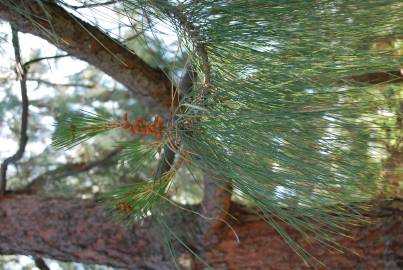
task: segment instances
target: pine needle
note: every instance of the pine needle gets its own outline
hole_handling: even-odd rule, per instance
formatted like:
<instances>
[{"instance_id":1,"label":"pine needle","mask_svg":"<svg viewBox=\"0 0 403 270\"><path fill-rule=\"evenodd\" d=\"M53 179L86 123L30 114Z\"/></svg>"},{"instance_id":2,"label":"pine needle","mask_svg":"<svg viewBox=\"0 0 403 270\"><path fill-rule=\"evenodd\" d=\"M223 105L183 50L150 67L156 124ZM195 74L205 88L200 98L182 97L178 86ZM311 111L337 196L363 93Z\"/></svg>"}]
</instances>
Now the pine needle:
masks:
<instances>
[{"instance_id":1,"label":"pine needle","mask_svg":"<svg viewBox=\"0 0 403 270\"><path fill-rule=\"evenodd\" d=\"M135 222L150 215L153 208L157 207L161 201L161 197L167 196L167 192L171 183L172 178L172 174L166 174L159 179L154 181L146 181L119 188L113 191L103 194L101 200L105 201L106 203L111 209L116 211L118 220L125 221L129 223Z\"/></svg>"},{"instance_id":2,"label":"pine needle","mask_svg":"<svg viewBox=\"0 0 403 270\"><path fill-rule=\"evenodd\" d=\"M318 1L216 0L184 1L177 2L162 0L123 0L124 14L139 14L139 9L147 19L154 21L160 20L170 24L187 50L198 76L191 93L182 102L173 118L177 129L175 133L185 152L192 153L192 160L207 172L211 171L220 176L222 182L230 181L236 190L261 211L263 217L305 261L316 260L284 230L281 224L287 224L299 232L303 239L312 238L325 247L341 251L341 247L333 241L334 237L347 234L347 229L363 221L362 212L366 209L355 209L350 205L369 202L376 195L380 177L380 163L373 153L378 150L382 138L377 111L388 107L388 103L375 84L355 81L356 76L399 69L403 60L400 43L402 23L400 0L338 1ZM137 184L108 195L113 198L112 207L119 209L124 218L132 213L138 218L146 216L168 189L170 181L162 178L153 182ZM55 147L70 147L114 126L103 119L89 126L91 116L87 124L74 119L62 126L59 139L55 140ZM141 150L128 150L133 153Z\"/></svg>"},{"instance_id":3,"label":"pine needle","mask_svg":"<svg viewBox=\"0 0 403 270\"><path fill-rule=\"evenodd\" d=\"M107 115L101 115L85 111L82 110L80 114L71 115L64 118L59 122L55 124L56 130L54 134L53 139L52 146L59 150L63 148L68 149L73 147L95 136L107 131L120 127L119 121L111 120Z\"/></svg>"}]
</instances>

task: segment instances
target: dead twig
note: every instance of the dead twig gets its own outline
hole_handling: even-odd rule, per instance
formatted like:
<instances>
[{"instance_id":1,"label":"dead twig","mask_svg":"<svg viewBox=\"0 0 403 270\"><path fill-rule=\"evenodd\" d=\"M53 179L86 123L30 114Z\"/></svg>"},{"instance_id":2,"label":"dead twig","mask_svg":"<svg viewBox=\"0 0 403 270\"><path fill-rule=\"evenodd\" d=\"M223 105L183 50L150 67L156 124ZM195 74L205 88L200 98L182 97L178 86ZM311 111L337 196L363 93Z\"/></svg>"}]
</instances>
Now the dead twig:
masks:
<instances>
[{"instance_id":1,"label":"dead twig","mask_svg":"<svg viewBox=\"0 0 403 270\"><path fill-rule=\"evenodd\" d=\"M0 170L0 195L4 194L6 190L7 176L7 169L9 164L16 163L23 156L28 139L27 131L28 123L28 110L29 102L27 92L26 75L26 71L23 66L21 58L20 47L17 29L11 24L12 34L12 44L13 44L16 63L16 72L20 82L21 93L22 101L22 108L21 125L20 132L19 147L15 154L5 159L1 165Z\"/></svg>"}]
</instances>

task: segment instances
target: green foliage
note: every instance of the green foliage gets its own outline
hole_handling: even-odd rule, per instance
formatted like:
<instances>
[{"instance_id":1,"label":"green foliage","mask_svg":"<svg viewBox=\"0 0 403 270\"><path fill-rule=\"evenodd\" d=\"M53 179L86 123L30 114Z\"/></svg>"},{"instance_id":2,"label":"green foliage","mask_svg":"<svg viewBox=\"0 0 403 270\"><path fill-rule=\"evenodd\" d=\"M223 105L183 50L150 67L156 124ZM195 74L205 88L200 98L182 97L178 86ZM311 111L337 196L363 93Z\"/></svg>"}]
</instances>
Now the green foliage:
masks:
<instances>
[{"instance_id":1,"label":"green foliage","mask_svg":"<svg viewBox=\"0 0 403 270\"><path fill-rule=\"evenodd\" d=\"M184 102L192 105L181 111L176 125L181 127L180 137L186 151L192 153L194 160L206 171L212 171L221 176L222 183L230 181L242 196L249 200L262 211L265 218L304 259L311 257L279 226L281 220L298 230L304 238L313 236L326 246L336 247L331 237L346 231L347 226L363 219L359 212L345 207L354 202L366 202L376 195L380 164L372 155L377 151L375 142L379 141L378 124L373 120L378 109L386 105L372 85L355 81L354 75L399 69L402 58L395 47L377 49L374 43L387 37L397 37L401 33L398 1L271 1L186 1L176 6L164 1L125 1L128 6L140 5L148 16L170 21L193 53L192 62L200 75L193 92ZM366 100L355 97L370 96Z\"/></svg>"},{"instance_id":2,"label":"green foliage","mask_svg":"<svg viewBox=\"0 0 403 270\"><path fill-rule=\"evenodd\" d=\"M175 174L174 169L157 174L152 181L142 181L115 189L100 196L100 199L110 206L111 209L118 210L118 219L133 222L150 215L152 208L165 197ZM52 145L57 149L69 149L87 140L107 131L117 128L122 128L124 123L129 124L126 113L124 121L113 120L108 116L83 111L79 114L73 114L64 118L57 123ZM136 171L147 162L156 157L161 152L162 146L162 142L150 142L137 140L117 143L116 147L121 150L119 158L120 166L129 166L131 170ZM160 160L164 160L167 149L161 154Z\"/></svg>"},{"instance_id":3,"label":"green foliage","mask_svg":"<svg viewBox=\"0 0 403 270\"><path fill-rule=\"evenodd\" d=\"M119 121L112 121L109 116L95 114L90 112L82 111L82 114L74 114L65 118L61 121L57 122L56 126L56 130L54 136L52 145L57 149L67 148L67 149L75 146L89 139L106 131L119 127Z\"/></svg>"},{"instance_id":4,"label":"green foliage","mask_svg":"<svg viewBox=\"0 0 403 270\"><path fill-rule=\"evenodd\" d=\"M160 178L154 181L144 181L120 188L111 192L108 192L102 195L101 200L105 201L110 208L117 211L119 221L120 220L126 221L130 223L141 220L143 218L150 215L152 210L162 201L167 198L165 197L171 183L172 174L167 173Z\"/></svg>"},{"instance_id":5,"label":"green foliage","mask_svg":"<svg viewBox=\"0 0 403 270\"><path fill-rule=\"evenodd\" d=\"M117 144L117 147L121 147L122 151L119 157L122 166L127 165L134 171L138 171L142 169L145 164L156 157L158 153L158 149L162 146L157 142L151 143L153 142L147 142L138 140L140 141L135 141L121 142Z\"/></svg>"},{"instance_id":6,"label":"green foliage","mask_svg":"<svg viewBox=\"0 0 403 270\"><path fill-rule=\"evenodd\" d=\"M399 39L401 34L400 2L395 0L345 1L265 1L261 0L243 1L184 1L176 5L166 1L136 1L124 0L122 4L127 15L137 14L140 9L145 17L170 23L182 41L198 75L191 93L186 97L174 116L176 141L205 172L211 171L220 176L221 185L230 182L238 194L256 206L265 218L298 254L308 261L311 256L287 234L280 223L284 222L299 232L304 240L314 238L327 248L341 249L333 241L334 236L346 233L349 226L355 225L364 219L360 213L366 209L351 209L350 204L368 202L376 195L380 177L380 165L374 154L378 151L381 127L375 118L378 110L389 107L375 86L355 79L356 75L400 69L402 57L398 47L376 47L376 43L385 39ZM121 203L128 204L136 218L148 215L156 202L166 194L170 182L162 179L133 185L108 195L114 199L112 204ZM66 125L60 127L65 131L57 132L55 145L59 147L74 145L109 128L106 124L100 128L83 124L73 137L68 120ZM145 149L142 144L128 144L124 157L131 161L138 159Z\"/></svg>"}]
</instances>

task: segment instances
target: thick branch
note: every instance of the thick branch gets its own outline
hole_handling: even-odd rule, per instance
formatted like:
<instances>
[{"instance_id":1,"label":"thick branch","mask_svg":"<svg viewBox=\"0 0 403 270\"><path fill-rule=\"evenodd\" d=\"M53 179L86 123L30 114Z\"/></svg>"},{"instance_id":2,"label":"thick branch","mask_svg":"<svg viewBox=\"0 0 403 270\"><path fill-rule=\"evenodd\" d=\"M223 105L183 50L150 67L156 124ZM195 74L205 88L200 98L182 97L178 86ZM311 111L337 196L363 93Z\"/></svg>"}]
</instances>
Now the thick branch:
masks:
<instances>
[{"instance_id":1,"label":"thick branch","mask_svg":"<svg viewBox=\"0 0 403 270\"><path fill-rule=\"evenodd\" d=\"M172 269L169 252L161 246L161 242L154 233L148 220L129 228L113 222L110 215L92 200L50 198L22 195L6 195L0 199L0 254L25 254L62 260L95 263L130 269ZM307 269L302 262L270 226L246 208L233 204L229 212L238 219L231 222L241 241L238 245L231 229L225 226L215 232L214 236L220 240L214 245L210 246L206 253L207 260L214 269L285 269ZM403 261L403 252L401 248L403 241L403 201L395 200L377 205L371 214L374 222L351 231L352 238L341 238L337 240L360 255L334 253L314 244L306 243L305 247L327 265L327 269L399 269ZM194 230L195 223L185 219L180 227L183 231ZM291 235L298 238L298 233L288 230Z\"/></svg>"},{"instance_id":2,"label":"thick branch","mask_svg":"<svg viewBox=\"0 0 403 270\"><path fill-rule=\"evenodd\" d=\"M171 104L171 96L172 84L165 74L160 70L153 69L128 49L95 27L71 14L59 6L49 1L41 1L41 5L36 1L12 0L0 1L0 19L13 22L20 31L36 35L52 43L56 46L74 56L93 65L106 73L124 85L144 103L153 109L162 112L167 112Z\"/></svg>"},{"instance_id":3,"label":"thick branch","mask_svg":"<svg viewBox=\"0 0 403 270\"><path fill-rule=\"evenodd\" d=\"M335 240L352 252L340 253L330 251L314 242L309 243L301 240L301 236L295 231L285 227L290 236L302 243L305 248L325 265L316 269L361 270L375 269L394 270L400 269L403 265L403 212L403 200L395 200L378 204L370 214L373 223L354 228L350 232L351 238L341 237ZM275 270L304 269L310 269L303 262L287 245L276 231L247 208L232 203L230 213L238 220L231 223L239 238L240 244L235 241L232 229L224 226L221 231L215 233L219 241L207 250L206 259L214 269L238 270L245 269L271 269ZM204 269L201 263L197 269Z\"/></svg>"},{"instance_id":4,"label":"thick branch","mask_svg":"<svg viewBox=\"0 0 403 270\"><path fill-rule=\"evenodd\" d=\"M7 195L0 198L0 254L25 254L37 257L47 257L67 261L76 261L109 265L116 267L135 269L170 269L170 257L165 257L161 242L153 236L150 222L146 221L131 227L126 227L122 224L115 223L110 213L101 208L99 204L91 200L52 198L46 198L37 196L13 195Z\"/></svg>"},{"instance_id":5,"label":"thick branch","mask_svg":"<svg viewBox=\"0 0 403 270\"><path fill-rule=\"evenodd\" d=\"M20 50L20 45L18 37L18 32L14 25L12 25L12 42L13 44L16 63L16 72L20 82L21 95L22 101L22 109L21 122L19 142L19 147L15 154L5 159L1 165L0 170L0 196L4 194L6 190L7 172L8 165L16 162L21 159L24 153L26 145L28 141L27 129L28 127L28 110L29 102L27 92L26 75L26 71L23 67Z\"/></svg>"}]
</instances>

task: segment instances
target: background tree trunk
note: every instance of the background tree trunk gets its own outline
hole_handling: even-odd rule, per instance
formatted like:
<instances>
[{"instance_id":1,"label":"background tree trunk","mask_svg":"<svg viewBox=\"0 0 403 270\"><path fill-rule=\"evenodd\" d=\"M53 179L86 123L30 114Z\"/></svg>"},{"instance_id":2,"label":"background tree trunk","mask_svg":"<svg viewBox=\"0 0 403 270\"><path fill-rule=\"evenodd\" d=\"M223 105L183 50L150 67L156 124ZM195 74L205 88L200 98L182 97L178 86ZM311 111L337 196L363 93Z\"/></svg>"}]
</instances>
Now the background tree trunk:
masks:
<instances>
[{"instance_id":1,"label":"background tree trunk","mask_svg":"<svg viewBox=\"0 0 403 270\"><path fill-rule=\"evenodd\" d=\"M172 259L154 234L149 219L130 227L113 222L110 214L92 200L52 198L24 195L6 195L0 199L0 254L23 254L53 258L60 260L102 264L129 269L172 269ZM208 247L206 258L210 265L215 269L308 269L301 260L269 225L248 209L233 203L229 212L239 220L231 223L241 241L237 244L233 231L226 226L220 226L209 237L218 238ZM326 265L326 269L401 269L403 265L403 200L396 200L377 204L370 214L373 218L373 223L352 230L352 238L343 238L337 239L349 249L359 254L358 256L351 253L337 254L313 244L306 244L306 248ZM196 262L195 269L203 269L200 263ZM189 222L183 226L194 226L197 222ZM291 236L298 238L297 234L290 229Z\"/></svg>"}]
</instances>

